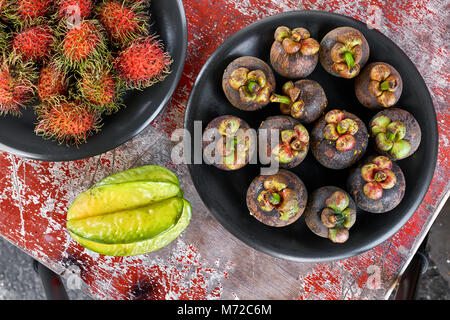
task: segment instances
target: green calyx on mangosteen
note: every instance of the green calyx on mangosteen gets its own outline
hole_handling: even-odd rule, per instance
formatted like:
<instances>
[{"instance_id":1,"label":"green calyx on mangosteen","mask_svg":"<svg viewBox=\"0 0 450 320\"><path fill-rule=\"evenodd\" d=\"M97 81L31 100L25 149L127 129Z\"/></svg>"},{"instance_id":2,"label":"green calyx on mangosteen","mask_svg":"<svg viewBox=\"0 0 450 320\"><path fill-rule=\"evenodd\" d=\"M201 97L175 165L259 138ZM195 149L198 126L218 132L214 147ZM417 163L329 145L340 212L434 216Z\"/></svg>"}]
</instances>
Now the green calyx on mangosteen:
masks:
<instances>
[{"instance_id":1,"label":"green calyx on mangosteen","mask_svg":"<svg viewBox=\"0 0 450 320\"><path fill-rule=\"evenodd\" d=\"M244 110L251 111L260 109L270 102L270 97L275 87L275 78L271 69L265 62L255 57L245 56L233 60L227 67L224 72L222 80L222 85L225 95L232 105L239 109Z\"/></svg>"},{"instance_id":2,"label":"green calyx on mangosteen","mask_svg":"<svg viewBox=\"0 0 450 320\"><path fill-rule=\"evenodd\" d=\"M306 128L297 120L289 116L283 115L268 117L260 126L258 135L260 139L259 144L260 148L266 148L266 155L271 159L278 162L281 167L286 168L292 168L299 165L304 159L308 153L310 137Z\"/></svg>"},{"instance_id":3,"label":"green calyx on mangosteen","mask_svg":"<svg viewBox=\"0 0 450 320\"><path fill-rule=\"evenodd\" d=\"M321 237L327 238L336 243L342 243L348 240L349 236L349 230L354 224L356 220L356 206L354 202L345 191L337 187L329 186L325 186L314 191L309 198L307 207L304 214L306 223L312 232Z\"/></svg>"},{"instance_id":4,"label":"green calyx on mangosteen","mask_svg":"<svg viewBox=\"0 0 450 320\"><path fill-rule=\"evenodd\" d=\"M388 152L395 159L402 159L406 157L409 153L411 149L411 144L406 140L402 140L405 136L406 132L406 127L402 122L398 121L392 121L386 116L379 116L373 120L371 130L372 136L375 136L375 142L378 149Z\"/></svg>"},{"instance_id":5,"label":"green calyx on mangosteen","mask_svg":"<svg viewBox=\"0 0 450 320\"><path fill-rule=\"evenodd\" d=\"M325 116L326 125L323 131L323 135L325 139L335 141L336 150L345 152L352 150L356 144L356 140L354 136L358 131L358 125L356 121L350 118L346 118L344 113L340 110L335 109L328 112Z\"/></svg>"},{"instance_id":6,"label":"green calyx on mangosteen","mask_svg":"<svg viewBox=\"0 0 450 320\"><path fill-rule=\"evenodd\" d=\"M365 124L355 115L344 110L335 109L328 112L315 123L311 133L311 150L316 160L324 166L331 169L343 169L349 167L363 157L368 145L368 133Z\"/></svg>"},{"instance_id":7,"label":"green calyx on mangosteen","mask_svg":"<svg viewBox=\"0 0 450 320\"><path fill-rule=\"evenodd\" d=\"M332 242L341 243L347 241L349 234L348 230L354 223L356 219L356 211L352 208L348 207L349 203L349 198L344 191L336 191L325 202L327 207L322 210L321 217L321 221L324 226L328 228L328 237Z\"/></svg>"},{"instance_id":8,"label":"green calyx on mangosteen","mask_svg":"<svg viewBox=\"0 0 450 320\"><path fill-rule=\"evenodd\" d=\"M392 163L390 159L384 156L378 156L369 163L365 165L361 168L361 175L363 179L367 182L364 186L363 189L364 194L369 198L373 200L377 200L381 198L383 194L383 190L391 189L395 186L397 182L397 178L392 170Z\"/></svg>"},{"instance_id":9,"label":"green calyx on mangosteen","mask_svg":"<svg viewBox=\"0 0 450 320\"><path fill-rule=\"evenodd\" d=\"M382 62L374 62L366 66L357 78L355 82L355 92L357 97L361 104L371 109L379 109L391 107L397 103L402 93L403 85L402 79L398 71L392 65Z\"/></svg>"},{"instance_id":10,"label":"green calyx on mangosteen","mask_svg":"<svg viewBox=\"0 0 450 320\"><path fill-rule=\"evenodd\" d=\"M274 37L274 41L271 48L270 55L271 64L275 71L282 76L291 79L303 78L309 75L313 71L317 64L318 60L318 53L320 46L316 39L311 38L310 32L306 29L301 27L291 29L285 26L280 26L275 30Z\"/></svg>"},{"instance_id":11,"label":"green calyx on mangosteen","mask_svg":"<svg viewBox=\"0 0 450 320\"><path fill-rule=\"evenodd\" d=\"M243 67L236 69L232 72L228 81L231 87L235 90L239 91L240 97L243 102L247 103L252 101L263 104L269 102L269 96L270 86L267 85L267 80L265 74L260 70L253 70L251 71L246 68Z\"/></svg>"},{"instance_id":12,"label":"green calyx on mangosteen","mask_svg":"<svg viewBox=\"0 0 450 320\"><path fill-rule=\"evenodd\" d=\"M335 76L346 78L348 79L357 76L362 68L368 60L369 50L368 42L360 31L350 27L341 27L334 29L324 36L320 44L320 52L319 54L321 63L325 70Z\"/></svg>"},{"instance_id":13,"label":"green calyx on mangosteen","mask_svg":"<svg viewBox=\"0 0 450 320\"><path fill-rule=\"evenodd\" d=\"M220 169L225 170L236 170L241 168L247 164L251 156L250 152L252 149L251 147L254 143L251 135L247 135L247 130L251 128L244 120L234 116L226 115L215 118L209 123L205 129L205 132L215 128L220 135L220 138L215 143L215 149L214 154L218 156L218 160L213 164ZM208 144L205 140L203 144L204 150Z\"/></svg>"},{"instance_id":14,"label":"green calyx on mangosteen","mask_svg":"<svg viewBox=\"0 0 450 320\"><path fill-rule=\"evenodd\" d=\"M343 35L336 38L337 42L332 48L330 53L332 61L334 62L333 67L335 71L345 78L352 78L358 73L360 68L359 63L361 59L362 53L361 45L362 41L361 37L354 33L350 33Z\"/></svg>"},{"instance_id":15,"label":"green calyx on mangosteen","mask_svg":"<svg viewBox=\"0 0 450 320\"><path fill-rule=\"evenodd\" d=\"M287 129L281 131L281 143L272 149L272 153L277 161L285 164L290 162L300 154L307 152L309 144L309 135L305 127L300 124L296 124L293 129Z\"/></svg>"},{"instance_id":16,"label":"green calyx on mangosteen","mask_svg":"<svg viewBox=\"0 0 450 320\"><path fill-rule=\"evenodd\" d=\"M284 221L289 219L292 215L298 212L298 201L294 191L284 186L285 187L280 189L276 188L271 188L263 190L258 196L258 204L262 210L267 211L277 210L280 215L280 220Z\"/></svg>"},{"instance_id":17,"label":"green calyx on mangosteen","mask_svg":"<svg viewBox=\"0 0 450 320\"><path fill-rule=\"evenodd\" d=\"M370 155L355 168L351 170L347 180L347 188L352 196L357 206L364 211L375 213L382 213L390 211L399 205L404 196L406 184L404 175L400 167L393 161L386 156L380 155Z\"/></svg>"},{"instance_id":18,"label":"green calyx on mangosteen","mask_svg":"<svg viewBox=\"0 0 450 320\"><path fill-rule=\"evenodd\" d=\"M307 199L307 193L306 188L301 180L294 174L286 170L281 169L277 174L264 176L262 175L255 178L250 185L247 192L247 205L251 215L261 222L267 225L279 227L290 224L297 220L302 214L305 208Z\"/></svg>"},{"instance_id":19,"label":"green calyx on mangosteen","mask_svg":"<svg viewBox=\"0 0 450 320\"><path fill-rule=\"evenodd\" d=\"M420 144L421 136L420 126L412 115L407 111L397 108L392 108L380 112L373 117L369 124L370 128L370 132L375 141L375 146L380 153L387 155L394 160L400 160L409 156L415 152Z\"/></svg>"},{"instance_id":20,"label":"green calyx on mangosteen","mask_svg":"<svg viewBox=\"0 0 450 320\"><path fill-rule=\"evenodd\" d=\"M270 102L276 102L280 103L280 113L289 115L305 123L309 123L317 120L326 108L327 104L327 99L324 91L320 84L312 80L306 79L304 80L299 80L295 82L289 81L283 85L282 90L283 95L276 94L272 94L270 98Z\"/></svg>"},{"instance_id":21,"label":"green calyx on mangosteen","mask_svg":"<svg viewBox=\"0 0 450 320\"><path fill-rule=\"evenodd\" d=\"M300 51L303 55L311 55L316 54L319 50L319 43L315 39L311 38L308 30L302 27L296 28L292 30L284 26L279 26L275 31L274 36L275 40L281 43L286 53L291 54L296 53Z\"/></svg>"}]
</instances>

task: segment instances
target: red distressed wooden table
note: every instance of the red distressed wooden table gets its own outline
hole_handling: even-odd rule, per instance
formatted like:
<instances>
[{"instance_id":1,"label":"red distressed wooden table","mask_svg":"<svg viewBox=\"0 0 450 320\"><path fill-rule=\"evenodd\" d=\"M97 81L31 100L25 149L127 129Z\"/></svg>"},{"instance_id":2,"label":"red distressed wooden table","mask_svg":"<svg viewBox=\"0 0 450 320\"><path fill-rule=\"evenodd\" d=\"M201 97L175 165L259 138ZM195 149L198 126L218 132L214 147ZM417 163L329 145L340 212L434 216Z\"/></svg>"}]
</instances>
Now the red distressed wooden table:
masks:
<instances>
[{"instance_id":1,"label":"red distressed wooden table","mask_svg":"<svg viewBox=\"0 0 450 320\"><path fill-rule=\"evenodd\" d=\"M385 1L315 0L293 1L239 0L209 1L205 0L184 0L189 30L188 54L183 76L171 101L160 115L140 135L112 151L87 159L73 162L53 163L25 160L4 152L0 154L0 234L5 238L67 279L71 288L80 288L98 299L381 299L388 297L449 194L449 167L450 145L448 140L450 131L449 108L449 76L447 31L448 4L438 0L395 0L384 6ZM213 51L228 37L241 28L259 19L279 12L303 9L313 9L337 12L373 25L399 45L417 66L432 94L439 124L439 158L431 185L421 205L412 217L395 235L373 249L358 256L330 263L294 263L270 257L247 246L228 233L207 211L194 188L185 166L170 163L171 148L176 144L169 139L173 130L183 126L184 111L191 87L202 65ZM77 195L105 176L117 171L150 163L164 165L177 173L194 210L191 225L179 238L160 251L137 257L112 257L102 256L85 249L72 240L65 229L65 216L67 208Z\"/></svg>"}]
</instances>

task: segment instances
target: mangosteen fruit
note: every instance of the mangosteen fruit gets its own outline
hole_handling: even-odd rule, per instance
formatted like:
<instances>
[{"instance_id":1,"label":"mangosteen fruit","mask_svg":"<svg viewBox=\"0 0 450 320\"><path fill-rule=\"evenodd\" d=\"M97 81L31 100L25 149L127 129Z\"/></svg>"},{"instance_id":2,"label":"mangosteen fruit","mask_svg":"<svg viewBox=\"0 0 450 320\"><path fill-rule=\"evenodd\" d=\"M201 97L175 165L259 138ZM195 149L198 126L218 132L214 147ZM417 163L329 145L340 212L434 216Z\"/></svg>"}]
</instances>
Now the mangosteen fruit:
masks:
<instances>
[{"instance_id":1,"label":"mangosteen fruit","mask_svg":"<svg viewBox=\"0 0 450 320\"><path fill-rule=\"evenodd\" d=\"M356 206L365 211L375 213L381 213L389 211L395 208L402 201L405 191L405 179L402 170L397 164L387 157L382 155L372 155L364 160L359 166L352 170L347 180L347 189L355 200Z\"/></svg>"},{"instance_id":2,"label":"mangosteen fruit","mask_svg":"<svg viewBox=\"0 0 450 320\"><path fill-rule=\"evenodd\" d=\"M375 62L367 65L358 76L355 80L355 93L360 103L366 107L373 110L388 108L396 104L401 96L403 86L402 79L398 71L392 66L383 62Z\"/></svg>"},{"instance_id":3,"label":"mangosteen fruit","mask_svg":"<svg viewBox=\"0 0 450 320\"><path fill-rule=\"evenodd\" d=\"M205 157L212 156L211 164L222 170L236 170L241 168L248 163L254 152L256 144L256 138L248 124L243 120L237 117L229 115L223 115L215 118L206 126L203 137L203 149Z\"/></svg>"},{"instance_id":4,"label":"mangosteen fruit","mask_svg":"<svg viewBox=\"0 0 450 320\"><path fill-rule=\"evenodd\" d=\"M256 177L251 183L247 191L246 202L251 215L258 220L263 223L270 226L279 227L285 226L293 223L301 216L305 209L307 201L307 191L305 186L301 179L293 173L287 170L281 169L276 174L270 175L261 175Z\"/></svg>"},{"instance_id":5,"label":"mangosteen fruit","mask_svg":"<svg viewBox=\"0 0 450 320\"><path fill-rule=\"evenodd\" d=\"M339 27L332 30L326 34L320 43L319 57L321 65L326 71L334 76L339 77L347 78L347 79L356 77L359 73L362 67L366 64L369 57L370 50L368 42L362 33L356 29L351 27Z\"/></svg>"},{"instance_id":6,"label":"mangosteen fruit","mask_svg":"<svg viewBox=\"0 0 450 320\"><path fill-rule=\"evenodd\" d=\"M260 148L265 148L267 157L272 160L277 161L282 168L292 168L298 166L305 158L309 149L309 134L306 128L297 120L289 116L281 115L269 117L260 125L259 132L259 138L261 139L259 145Z\"/></svg>"},{"instance_id":7,"label":"mangosteen fruit","mask_svg":"<svg viewBox=\"0 0 450 320\"><path fill-rule=\"evenodd\" d=\"M239 109L249 111L259 110L265 106L270 102L270 97L275 88L275 77L269 65L260 59L252 56L243 56L232 61L225 69L222 80L222 86L226 97L233 106Z\"/></svg>"},{"instance_id":8,"label":"mangosteen fruit","mask_svg":"<svg viewBox=\"0 0 450 320\"><path fill-rule=\"evenodd\" d=\"M376 150L380 153L388 156L394 160L400 160L410 156L418 149L421 141L421 130L417 121L408 111L398 108L390 108L379 112L372 118L369 124L369 128L371 136L374 140Z\"/></svg>"},{"instance_id":9,"label":"mangosteen fruit","mask_svg":"<svg viewBox=\"0 0 450 320\"><path fill-rule=\"evenodd\" d=\"M338 187L332 186L325 186L317 189L309 195L307 205L304 214L306 224L312 232L321 237L330 239L333 243L342 243L348 240L349 234L349 230L354 224L356 220L356 204L348 193Z\"/></svg>"},{"instance_id":10,"label":"mangosteen fruit","mask_svg":"<svg viewBox=\"0 0 450 320\"><path fill-rule=\"evenodd\" d=\"M352 166L357 160L361 159L367 148L368 142L368 133L365 124L355 115L344 110L335 109L328 112L315 123L311 133L311 149L313 154L317 161L327 168L334 169L342 169Z\"/></svg>"},{"instance_id":11,"label":"mangosteen fruit","mask_svg":"<svg viewBox=\"0 0 450 320\"><path fill-rule=\"evenodd\" d=\"M275 30L274 37L274 41L271 47L270 54L270 62L274 70L281 76L291 79L295 79L304 78L311 74L317 65L318 60L319 42L311 37L310 32L306 29L302 27L291 29L285 26L280 26Z\"/></svg>"},{"instance_id":12,"label":"mangosteen fruit","mask_svg":"<svg viewBox=\"0 0 450 320\"><path fill-rule=\"evenodd\" d=\"M273 94L270 98L271 102L280 102L280 111L295 118L304 123L310 123L318 119L325 109L327 105L327 98L321 85L317 82L312 80L305 79L303 80L299 80L295 82L289 81L284 84L282 88L283 95Z\"/></svg>"}]
</instances>

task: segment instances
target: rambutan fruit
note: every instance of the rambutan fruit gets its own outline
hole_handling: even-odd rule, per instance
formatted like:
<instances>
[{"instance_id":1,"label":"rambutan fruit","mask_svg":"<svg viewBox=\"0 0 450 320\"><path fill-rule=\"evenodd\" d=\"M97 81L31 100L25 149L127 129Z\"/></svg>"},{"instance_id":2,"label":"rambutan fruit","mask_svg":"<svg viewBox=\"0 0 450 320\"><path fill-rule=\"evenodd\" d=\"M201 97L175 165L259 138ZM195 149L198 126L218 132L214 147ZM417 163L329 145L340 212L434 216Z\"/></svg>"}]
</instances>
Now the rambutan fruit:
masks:
<instances>
[{"instance_id":1,"label":"rambutan fruit","mask_svg":"<svg viewBox=\"0 0 450 320\"><path fill-rule=\"evenodd\" d=\"M35 128L35 133L47 139L51 139L56 141L60 144L72 145L73 144L78 145L85 142L90 135L99 131L101 119L99 113L88 105L80 101L68 100L64 97L59 97L61 98L43 103L36 108L38 122Z\"/></svg>"},{"instance_id":2,"label":"rambutan fruit","mask_svg":"<svg viewBox=\"0 0 450 320\"><path fill-rule=\"evenodd\" d=\"M29 28L15 35L12 44L13 49L18 53L21 54L22 58L26 60L32 60L36 62L41 61L47 60L51 56L54 42L55 40L52 30L48 25L37 25Z\"/></svg>"},{"instance_id":3,"label":"rambutan fruit","mask_svg":"<svg viewBox=\"0 0 450 320\"><path fill-rule=\"evenodd\" d=\"M5 53L6 49L8 48L9 42L9 34L1 24L0 25L0 56Z\"/></svg>"},{"instance_id":4,"label":"rambutan fruit","mask_svg":"<svg viewBox=\"0 0 450 320\"><path fill-rule=\"evenodd\" d=\"M122 47L128 45L131 41L143 36L148 35L148 22L149 17L144 10L145 7L142 3L138 2L128 5L119 0L105 0L98 6L98 19L105 29L109 39L115 46Z\"/></svg>"},{"instance_id":5,"label":"rambutan fruit","mask_svg":"<svg viewBox=\"0 0 450 320\"><path fill-rule=\"evenodd\" d=\"M39 18L45 17L50 14L53 6L53 0L5 0L4 11L5 15L7 19L12 21L17 24L22 25Z\"/></svg>"},{"instance_id":6,"label":"rambutan fruit","mask_svg":"<svg viewBox=\"0 0 450 320\"><path fill-rule=\"evenodd\" d=\"M170 72L170 67L172 60L169 54L164 51L161 41L155 39L155 37L147 37L140 39L134 40L127 48L119 53L114 63L120 77L125 84L127 88L134 89L141 89L152 85L157 82L162 81Z\"/></svg>"},{"instance_id":7,"label":"rambutan fruit","mask_svg":"<svg viewBox=\"0 0 450 320\"><path fill-rule=\"evenodd\" d=\"M78 83L78 87L81 94L84 99L93 105L102 113L110 114L119 110L120 106L119 100L120 94L120 87L113 74L113 73L106 68L103 68L99 71L89 68L81 73L81 77Z\"/></svg>"},{"instance_id":8,"label":"rambutan fruit","mask_svg":"<svg viewBox=\"0 0 450 320\"><path fill-rule=\"evenodd\" d=\"M125 2L133 4L136 3L140 3L146 6L148 6L150 4L150 0L125 0Z\"/></svg>"},{"instance_id":9,"label":"rambutan fruit","mask_svg":"<svg viewBox=\"0 0 450 320\"><path fill-rule=\"evenodd\" d=\"M54 99L58 97L66 94L68 90L68 80L66 76L63 71L56 67L55 64L48 64L41 69L39 79L38 78L37 90L38 96L41 101L45 101Z\"/></svg>"},{"instance_id":10,"label":"rambutan fruit","mask_svg":"<svg viewBox=\"0 0 450 320\"><path fill-rule=\"evenodd\" d=\"M24 107L28 103L32 101L36 89L34 83L37 77L37 74L33 63L29 62L22 62L17 55L10 55L9 57L1 56L0 71L0 115L12 114L13 115L20 115L20 107Z\"/></svg>"},{"instance_id":11,"label":"rambutan fruit","mask_svg":"<svg viewBox=\"0 0 450 320\"><path fill-rule=\"evenodd\" d=\"M56 0L57 12L57 18L60 19L64 18L64 17L75 20L83 20L89 18L93 10L93 0Z\"/></svg>"},{"instance_id":12,"label":"rambutan fruit","mask_svg":"<svg viewBox=\"0 0 450 320\"><path fill-rule=\"evenodd\" d=\"M6 0L0 0L0 18L3 13L4 9L6 5Z\"/></svg>"},{"instance_id":13,"label":"rambutan fruit","mask_svg":"<svg viewBox=\"0 0 450 320\"><path fill-rule=\"evenodd\" d=\"M105 38L100 25L97 20L85 20L69 29L66 28L63 39L59 45L59 50L63 57L62 64L72 68L82 66L89 59L99 61L104 60L109 52L105 42Z\"/></svg>"}]
</instances>

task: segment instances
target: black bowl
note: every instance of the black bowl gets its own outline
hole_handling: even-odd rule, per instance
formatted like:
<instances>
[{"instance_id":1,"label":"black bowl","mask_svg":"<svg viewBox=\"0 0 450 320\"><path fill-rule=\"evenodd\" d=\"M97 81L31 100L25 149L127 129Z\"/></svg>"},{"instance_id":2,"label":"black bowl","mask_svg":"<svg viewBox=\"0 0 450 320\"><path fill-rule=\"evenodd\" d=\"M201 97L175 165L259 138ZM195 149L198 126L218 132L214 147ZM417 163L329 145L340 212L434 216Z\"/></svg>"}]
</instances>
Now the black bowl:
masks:
<instances>
[{"instance_id":1,"label":"black bowl","mask_svg":"<svg viewBox=\"0 0 450 320\"><path fill-rule=\"evenodd\" d=\"M188 164L193 182L205 204L216 218L228 231L247 244L258 250L277 257L297 261L330 261L357 255L374 247L390 237L404 225L420 204L431 182L437 158L438 132L435 112L429 92L421 76L413 64L402 50L384 35L361 22L341 15L316 11L299 11L279 14L257 21L233 35L218 48L205 64L199 74L190 95L185 118L185 126L192 135L192 145L202 138L193 136L195 120L201 120L204 127L212 119L220 115L231 114L246 120L255 130L266 117L279 114L279 105L270 104L260 111L248 112L237 110L227 101L221 86L222 72L232 60L240 56L251 55L269 62L269 53L274 31L280 24L290 27L305 26L319 42L328 31L341 26L351 26L361 31L367 39L371 47L369 62L384 61L394 66L402 75L404 83L403 95L398 103L414 115L422 128L422 143L413 156L398 162L404 172L407 185L403 201L392 211L382 214L371 214L360 210L355 224L351 230L349 240L343 244L334 244L313 234L307 227L303 217L291 225L280 228L269 227L259 222L250 215L246 205L246 190L253 179L260 174L260 165L252 164L234 172L225 172L206 164ZM326 72L319 64L309 78L317 81L324 87L329 103L327 109L342 108L358 116L367 124L375 113L360 105L354 92L354 81L334 77ZM322 186L331 185L346 189L346 180L349 170L333 170L322 167L310 153L298 167L290 169L304 181L309 193ZM277 77L277 93L286 79ZM313 125L305 125L309 131Z\"/></svg>"},{"instance_id":2,"label":"black bowl","mask_svg":"<svg viewBox=\"0 0 450 320\"><path fill-rule=\"evenodd\" d=\"M122 144L137 135L150 123L165 106L176 88L182 73L186 57L187 43L187 24L182 0L167 0L163 1L152 1L150 7L151 17L150 21L151 25L150 31L159 35L166 49L170 54L173 60L170 75L163 81L141 91L136 90L128 91L122 102L127 106L115 114L103 117L104 121L100 132L88 138L87 143L77 146L58 145L58 143L35 135L34 130L36 117L31 107L24 110L23 115L19 118L11 116L0 117L0 149L17 155L21 157L47 161L67 161L80 159L96 155L110 150Z\"/></svg>"}]
</instances>

